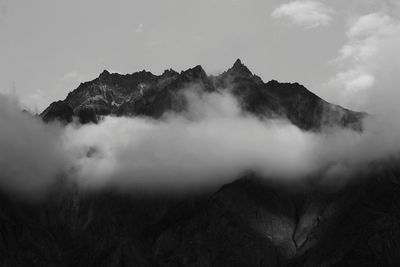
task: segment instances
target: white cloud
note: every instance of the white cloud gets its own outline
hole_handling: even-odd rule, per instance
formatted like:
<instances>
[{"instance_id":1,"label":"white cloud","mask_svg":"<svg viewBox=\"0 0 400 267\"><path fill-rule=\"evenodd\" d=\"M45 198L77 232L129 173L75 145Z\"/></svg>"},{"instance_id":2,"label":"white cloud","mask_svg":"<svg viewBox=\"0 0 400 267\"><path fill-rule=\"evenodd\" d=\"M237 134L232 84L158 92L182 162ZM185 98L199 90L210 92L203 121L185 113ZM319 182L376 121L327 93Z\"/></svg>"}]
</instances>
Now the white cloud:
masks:
<instances>
[{"instance_id":1,"label":"white cloud","mask_svg":"<svg viewBox=\"0 0 400 267\"><path fill-rule=\"evenodd\" d=\"M400 25L398 20L383 13L372 13L360 17L351 23L346 33L348 40L347 44L341 49L339 58L336 60L341 61L346 60L355 61L363 63L367 63L367 61L377 56L381 51L383 43L399 34L400 29Z\"/></svg>"},{"instance_id":2,"label":"white cloud","mask_svg":"<svg viewBox=\"0 0 400 267\"><path fill-rule=\"evenodd\" d=\"M361 69L350 69L337 73L336 76L329 82L329 86L335 88L341 88L337 92L337 98L340 98L340 104L347 106L356 107L361 108L366 101L366 97L367 89L372 88L375 83L375 77L369 73Z\"/></svg>"},{"instance_id":3,"label":"white cloud","mask_svg":"<svg viewBox=\"0 0 400 267\"><path fill-rule=\"evenodd\" d=\"M372 87L374 84L375 80L374 76L361 70L350 70L346 72L341 72L336 75L336 79L345 85L345 89L348 91L357 93L361 91L361 90L365 90Z\"/></svg>"},{"instance_id":4,"label":"white cloud","mask_svg":"<svg viewBox=\"0 0 400 267\"><path fill-rule=\"evenodd\" d=\"M276 176L282 178L302 177L320 166L309 157L301 156L304 154L311 155L313 135L304 133L298 128L286 121L264 121L252 116L243 114L235 98L228 94L213 93L200 95L192 91L185 94L189 104L189 111L182 115L168 114L160 121L138 118L119 118L109 117L97 125L86 125L78 128L71 126L67 128L64 136L65 146L75 158L74 167L78 181L83 185L94 186L109 184L126 187L162 189L175 188L191 188L223 184L239 176L245 170L256 170L267 176ZM89 157L88 150L94 151Z\"/></svg>"},{"instance_id":5,"label":"white cloud","mask_svg":"<svg viewBox=\"0 0 400 267\"><path fill-rule=\"evenodd\" d=\"M372 35L379 35L390 34L396 27L393 22L393 19L389 16L383 13L372 13L360 17L354 21L346 32L346 35L350 38L364 38L369 37Z\"/></svg>"},{"instance_id":6,"label":"white cloud","mask_svg":"<svg viewBox=\"0 0 400 267\"><path fill-rule=\"evenodd\" d=\"M381 12L377 12L358 17L350 23L346 32L347 40L346 44L340 49L338 57L332 61L338 68L338 73L329 81L329 86L335 90L336 97L338 102L352 108L364 110L374 113L380 113L390 106L399 106L392 100L400 97L400 91L396 89L400 81L397 74L400 70L400 55L398 52L400 45L400 20Z\"/></svg>"},{"instance_id":7,"label":"white cloud","mask_svg":"<svg viewBox=\"0 0 400 267\"><path fill-rule=\"evenodd\" d=\"M336 12L332 8L320 2L313 0L296 0L282 5L278 7L272 12L271 16L276 19L287 19L290 23L309 29L315 28L321 26L328 26L332 20L332 15Z\"/></svg>"},{"instance_id":8,"label":"white cloud","mask_svg":"<svg viewBox=\"0 0 400 267\"><path fill-rule=\"evenodd\" d=\"M62 179L90 189L111 186L126 190L178 190L197 189L220 186L237 178L245 171L250 170L256 171L267 179L277 179L296 180L315 175L323 180L327 172L329 180L340 175L343 171L350 174L360 168L364 170L371 161L396 153L400 143L400 136L395 134L400 128L398 124L389 124L390 127L375 127L367 122L364 134L344 129L329 129L321 133L305 132L285 120L264 120L243 112L235 98L227 93L199 93L189 90L185 95L189 106L188 111L180 114L169 113L159 120L140 117L107 117L97 124L89 124L83 125L71 124L65 127L45 123L18 110L17 105L6 97L0 94L0 128L3 132L0 136L0 190L8 190L28 196L42 192Z\"/></svg>"}]
</instances>

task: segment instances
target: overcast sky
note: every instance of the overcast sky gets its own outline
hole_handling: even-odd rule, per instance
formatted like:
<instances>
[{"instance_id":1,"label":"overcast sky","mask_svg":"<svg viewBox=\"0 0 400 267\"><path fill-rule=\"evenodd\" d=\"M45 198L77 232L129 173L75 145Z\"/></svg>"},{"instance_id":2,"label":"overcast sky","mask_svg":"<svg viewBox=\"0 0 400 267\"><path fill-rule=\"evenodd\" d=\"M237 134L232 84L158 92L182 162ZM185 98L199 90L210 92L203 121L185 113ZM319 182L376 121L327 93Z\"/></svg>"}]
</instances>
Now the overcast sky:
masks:
<instances>
[{"instance_id":1,"label":"overcast sky","mask_svg":"<svg viewBox=\"0 0 400 267\"><path fill-rule=\"evenodd\" d=\"M104 69L114 72L129 73L144 69L159 75L164 69L172 68L178 71L200 64L210 74L219 73L231 66L236 58L240 58L248 67L265 81L275 79L280 81L299 82L326 99L353 109L363 109L371 90L378 85L382 69L392 67L384 59L399 63L398 49L400 42L400 5L397 0L324 0L271 1L259 0L159 0L116 0L112 1L98 0L0 0L0 92L17 94L25 105L31 109L40 111L53 101L62 99L81 82L93 79ZM379 56L384 52L386 57Z\"/></svg>"}]
</instances>

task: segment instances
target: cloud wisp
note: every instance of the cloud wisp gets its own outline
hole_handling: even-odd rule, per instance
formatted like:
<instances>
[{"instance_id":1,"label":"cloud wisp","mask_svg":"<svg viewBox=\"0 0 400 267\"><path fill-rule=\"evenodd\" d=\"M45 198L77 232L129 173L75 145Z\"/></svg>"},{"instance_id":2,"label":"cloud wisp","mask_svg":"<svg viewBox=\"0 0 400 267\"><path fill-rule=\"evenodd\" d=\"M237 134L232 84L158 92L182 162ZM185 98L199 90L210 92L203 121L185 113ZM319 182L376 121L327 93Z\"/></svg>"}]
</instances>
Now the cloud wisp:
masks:
<instances>
[{"instance_id":1,"label":"cloud wisp","mask_svg":"<svg viewBox=\"0 0 400 267\"><path fill-rule=\"evenodd\" d=\"M318 1L312 0L297 0L281 5L274 10L271 15L273 19L283 19L287 21L291 24L307 29L311 29L316 28L322 26L329 26L333 20L333 16L335 13L334 9Z\"/></svg>"},{"instance_id":2,"label":"cloud wisp","mask_svg":"<svg viewBox=\"0 0 400 267\"><path fill-rule=\"evenodd\" d=\"M339 68L337 73L328 84L333 90L339 103L353 108L367 111L376 114L388 113L383 116L387 116L391 113L399 114L397 99L400 99L400 92L397 88L399 82L397 73L400 71L400 57L397 51L400 46L400 21L396 18L380 12L363 15L357 18L350 23L346 32L347 40L346 44L342 47L337 58L332 61Z\"/></svg>"}]
</instances>

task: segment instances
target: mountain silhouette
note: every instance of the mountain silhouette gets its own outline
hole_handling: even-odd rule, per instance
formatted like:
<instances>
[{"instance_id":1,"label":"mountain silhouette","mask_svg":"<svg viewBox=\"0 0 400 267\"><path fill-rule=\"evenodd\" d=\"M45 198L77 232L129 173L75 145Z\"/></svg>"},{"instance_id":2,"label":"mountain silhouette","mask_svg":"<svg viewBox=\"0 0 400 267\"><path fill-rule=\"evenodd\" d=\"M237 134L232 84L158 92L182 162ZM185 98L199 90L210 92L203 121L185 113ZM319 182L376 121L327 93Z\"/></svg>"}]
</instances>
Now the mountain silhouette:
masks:
<instances>
[{"instance_id":1,"label":"mountain silhouette","mask_svg":"<svg viewBox=\"0 0 400 267\"><path fill-rule=\"evenodd\" d=\"M264 83L261 78L254 74L238 59L230 69L217 76L208 76L200 65L179 73L171 69L158 76L146 71L142 71L131 74L123 75L116 73L110 73L105 70L94 80L80 84L78 88L69 93L63 101L54 102L42 112L41 117L46 121L57 120L71 122L75 116L81 123L96 122L103 116L111 115L120 116L147 116L158 119L167 111L179 112L186 109L185 97L179 92L190 89L194 84L205 92L216 92L228 90L239 100L243 110L260 117L286 118L295 125L304 130L317 130L327 126L340 126L361 130L362 126L362 120L366 114L352 111L325 101L298 83L280 83L274 80Z\"/></svg>"}]
</instances>

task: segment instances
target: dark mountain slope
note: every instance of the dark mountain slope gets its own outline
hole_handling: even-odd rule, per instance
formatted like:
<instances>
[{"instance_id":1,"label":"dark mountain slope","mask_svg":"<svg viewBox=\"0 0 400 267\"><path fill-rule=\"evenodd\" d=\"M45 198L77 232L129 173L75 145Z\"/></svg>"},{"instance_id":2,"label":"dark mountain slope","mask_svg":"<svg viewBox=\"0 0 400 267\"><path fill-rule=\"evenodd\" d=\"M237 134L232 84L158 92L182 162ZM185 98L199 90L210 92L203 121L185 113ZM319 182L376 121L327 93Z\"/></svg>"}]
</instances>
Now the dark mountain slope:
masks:
<instances>
[{"instance_id":1,"label":"dark mountain slope","mask_svg":"<svg viewBox=\"0 0 400 267\"><path fill-rule=\"evenodd\" d=\"M185 109L185 99L179 91L195 86L206 92L214 92L222 90L230 90L240 101L244 110L261 117L280 117L289 119L295 125L306 130L317 130L324 126L340 126L361 129L362 119L366 114L351 111L326 102L297 83L291 84L272 81L265 83L257 76L252 74L248 68L238 59L232 68L216 77L208 76L200 66L178 73L170 69L158 76L145 71L124 75L104 71L99 77L89 82L82 83L79 87L70 93L65 100L53 103L40 115L46 121L57 119L69 122L72 117L77 117L83 123L96 122L103 116L109 115L126 116L147 116L159 119L166 111L181 111Z\"/></svg>"},{"instance_id":2,"label":"dark mountain slope","mask_svg":"<svg viewBox=\"0 0 400 267\"><path fill-rule=\"evenodd\" d=\"M398 171L377 172L337 192L327 192L317 187L295 189L276 184L270 184L253 175L248 175L216 191L195 196L151 196L143 194L126 194L110 192L87 193L69 189L58 190L44 202L36 203L18 202L15 198L2 195L0 203L0 266L7 266L399 266L400 216L400 192Z\"/></svg>"},{"instance_id":3,"label":"dark mountain slope","mask_svg":"<svg viewBox=\"0 0 400 267\"><path fill-rule=\"evenodd\" d=\"M330 204L331 216L320 219L320 223L312 230L304 247L299 249L299 253L292 261L291 266L388 266L400 266L400 202L399 167L381 172L376 172L367 180L346 188L332 199Z\"/></svg>"}]
</instances>

